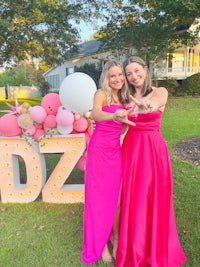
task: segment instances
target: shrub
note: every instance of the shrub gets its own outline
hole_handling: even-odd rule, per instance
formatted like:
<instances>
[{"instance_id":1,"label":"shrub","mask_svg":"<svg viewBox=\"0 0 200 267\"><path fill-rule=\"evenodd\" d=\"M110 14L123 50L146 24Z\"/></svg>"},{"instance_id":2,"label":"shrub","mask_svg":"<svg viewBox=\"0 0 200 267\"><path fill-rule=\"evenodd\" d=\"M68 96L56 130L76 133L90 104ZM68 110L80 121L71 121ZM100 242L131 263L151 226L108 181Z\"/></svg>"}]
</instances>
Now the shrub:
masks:
<instances>
[{"instance_id":1,"label":"shrub","mask_svg":"<svg viewBox=\"0 0 200 267\"><path fill-rule=\"evenodd\" d=\"M176 96L178 91L180 87L180 85L177 80L173 79L167 79L163 80L157 81L157 86L161 87L165 87L168 91L169 96Z\"/></svg>"},{"instance_id":2,"label":"shrub","mask_svg":"<svg viewBox=\"0 0 200 267\"><path fill-rule=\"evenodd\" d=\"M197 74L191 75L191 76L186 78L186 79L182 81L182 85L181 87L184 95L197 96L199 96L200 94L200 73L195 73Z\"/></svg>"},{"instance_id":3,"label":"shrub","mask_svg":"<svg viewBox=\"0 0 200 267\"><path fill-rule=\"evenodd\" d=\"M87 64L87 63L79 67L75 66L75 71L77 72L81 72L85 73L91 77L94 81L98 89L99 85L99 80L102 69L101 69L94 64Z\"/></svg>"}]
</instances>

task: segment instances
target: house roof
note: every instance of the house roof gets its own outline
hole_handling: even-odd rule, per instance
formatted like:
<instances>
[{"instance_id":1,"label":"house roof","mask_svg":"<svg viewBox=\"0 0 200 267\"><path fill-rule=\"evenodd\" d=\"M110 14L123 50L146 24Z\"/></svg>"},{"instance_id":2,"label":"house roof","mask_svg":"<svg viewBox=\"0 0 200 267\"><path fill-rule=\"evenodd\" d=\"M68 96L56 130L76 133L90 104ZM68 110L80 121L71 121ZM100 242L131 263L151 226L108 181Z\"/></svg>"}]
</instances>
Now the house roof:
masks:
<instances>
[{"instance_id":1,"label":"house roof","mask_svg":"<svg viewBox=\"0 0 200 267\"><path fill-rule=\"evenodd\" d=\"M79 52L75 55L74 55L73 59L74 57L83 56L89 55L96 52L97 52L100 47L100 43L101 44L99 40L92 40L81 44L79 50Z\"/></svg>"},{"instance_id":2,"label":"house roof","mask_svg":"<svg viewBox=\"0 0 200 267\"><path fill-rule=\"evenodd\" d=\"M98 40L93 40L80 44L79 50L71 59L67 59L69 60L77 58L86 56L94 53L98 51L100 47L101 42ZM55 66L48 70L43 74L44 76L57 67L59 65L55 65Z\"/></svg>"}]
</instances>

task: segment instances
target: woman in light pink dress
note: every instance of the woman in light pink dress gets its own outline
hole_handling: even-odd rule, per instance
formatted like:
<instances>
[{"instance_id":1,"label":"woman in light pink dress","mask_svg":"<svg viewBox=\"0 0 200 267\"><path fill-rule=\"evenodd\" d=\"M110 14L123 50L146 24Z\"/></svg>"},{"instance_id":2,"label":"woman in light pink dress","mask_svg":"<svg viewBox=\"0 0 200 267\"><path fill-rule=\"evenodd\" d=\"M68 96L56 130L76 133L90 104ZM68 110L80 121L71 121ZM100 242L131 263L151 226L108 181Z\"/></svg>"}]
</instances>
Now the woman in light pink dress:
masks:
<instances>
[{"instance_id":1,"label":"woman in light pink dress","mask_svg":"<svg viewBox=\"0 0 200 267\"><path fill-rule=\"evenodd\" d=\"M93 108L91 113L91 117L96 123L95 129L88 145L85 175L85 192L84 215L83 240L82 261L86 264L90 264L95 262L101 257L103 261L108 263L112 261L112 257L108 249L107 244L112 234L114 240L118 240L118 223L119 215L118 204L122 175L120 136L122 123L114 121L115 115L115 111L118 110L118 114L124 111L123 105L127 103L129 99L129 92L124 73L123 68L119 62L112 61L106 63L102 72L100 79L101 89L97 90L95 95ZM116 251L116 242L113 242L113 250Z\"/></svg>"},{"instance_id":2,"label":"woman in light pink dress","mask_svg":"<svg viewBox=\"0 0 200 267\"><path fill-rule=\"evenodd\" d=\"M149 73L146 65L143 60L137 57L133 57L126 61L124 67L127 79L129 83L134 105L134 112L129 116L129 120L134 122L136 126L129 126L128 130L124 139L122 149L122 161L123 171L121 203L119 239L116 261L116 267L177 267L184 263L186 259L178 238L175 221L172 200L172 173L170 160L166 143L161 134L160 127L162 116L168 96L167 89L159 87L152 87Z\"/></svg>"}]
</instances>

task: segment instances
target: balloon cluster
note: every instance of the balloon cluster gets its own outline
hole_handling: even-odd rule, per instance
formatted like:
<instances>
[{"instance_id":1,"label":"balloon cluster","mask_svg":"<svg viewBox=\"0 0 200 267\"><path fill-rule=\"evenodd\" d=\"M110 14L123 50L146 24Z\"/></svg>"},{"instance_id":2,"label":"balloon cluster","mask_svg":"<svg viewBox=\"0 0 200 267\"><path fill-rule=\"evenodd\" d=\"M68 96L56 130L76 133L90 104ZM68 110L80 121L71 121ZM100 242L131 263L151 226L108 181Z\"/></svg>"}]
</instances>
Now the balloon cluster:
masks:
<instances>
[{"instance_id":1,"label":"balloon cluster","mask_svg":"<svg viewBox=\"0 0 200 267\"><path fill-rule=\"evenodd\" d=\"M92 134L92 125L89 121L88 117L88 113L92 106L93 97L97 87L91 77L83 73L73 73L65 78L61 85L59 93L49 93L42 98L41 105L32 106L26 102L19 104L17 100L15 102L15 106L6 103L12 110L4 110L4 112L8 113L0 117L0 135L8 137L19 136L24 136L31 137L38 141L42 136L49 135L63 135L80 133L84 133L86 137L86 149L84 153L77 163L77 167L84 172L87 147L90 137Z\"/></svg>"}]
</instances>

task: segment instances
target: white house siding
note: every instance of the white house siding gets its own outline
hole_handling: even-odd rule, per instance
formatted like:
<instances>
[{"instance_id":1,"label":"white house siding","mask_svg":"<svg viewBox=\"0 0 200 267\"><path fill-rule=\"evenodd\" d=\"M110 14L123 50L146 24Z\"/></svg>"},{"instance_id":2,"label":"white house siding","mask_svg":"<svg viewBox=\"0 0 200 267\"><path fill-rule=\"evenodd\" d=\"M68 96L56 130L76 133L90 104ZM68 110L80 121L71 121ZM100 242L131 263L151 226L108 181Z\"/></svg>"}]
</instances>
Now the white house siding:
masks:
<instances>
[{"instance_id":1,"label":"white house siding","mask_svg":"<svg viewBox=\"0 0 200 267\"><path fill-rule=\"evenodd\" d=\"M93 55L88 55L83 57L81 56L77 57L65 62L61 65L54 68L50 70L44 74L45 79L49 82L51 89L50 87L50 91L58 92L61 84L65 77L74 72L74 68L75 66L79 67L84 65L85 64L100 64L105 60L112 59L115 57L108 52L105 53L100 53ZM53 79L56 79L56 76L59 81L60 82L56 85L58 86L54 86L55 83L52 82Z\"/></svg>"},{"instance_id":2,"label":"white house siding","mask_svg":"<svg viewBox=\"0 0 200 267\"><path fill-rule=\"evenodd\" d=\"M186 47L179 48L172 56L166 59L162 60L157 64L151 64L150 69L152 77L157 80L170 79L182 80L200 71L200 44L192 48ZM83 44L83 48L81 49L79 54L75 57L65 62L61 66L56 66L44 74L45 79L49 82L51 89L49 90L58 92L61 84L65 77L74 71L75 66L79 67L85 64L103 64L107 60L117 58L122 61L124 60L125 56L120 53L120 51L111 51L98 53L99 42L95 40L91 41ZM132 54L136 54L134 47L132 50Z\"/></svg>"},{"instance_id":3,"label":"white house siding","mask_svg":"<svg viewBox=\"0 0 200 267\"><path fill-rule=\"evenodd\" d=\"M179 48L175 53L173 53L171 60L168 58L162 61L156 66L154 68L154 77L159 80L166 79L166 78L171 79L182 80L196 73L200 72L200 44L198 44L198 45L192 48L186 47Z\"/></svg>"}]
</instances>

